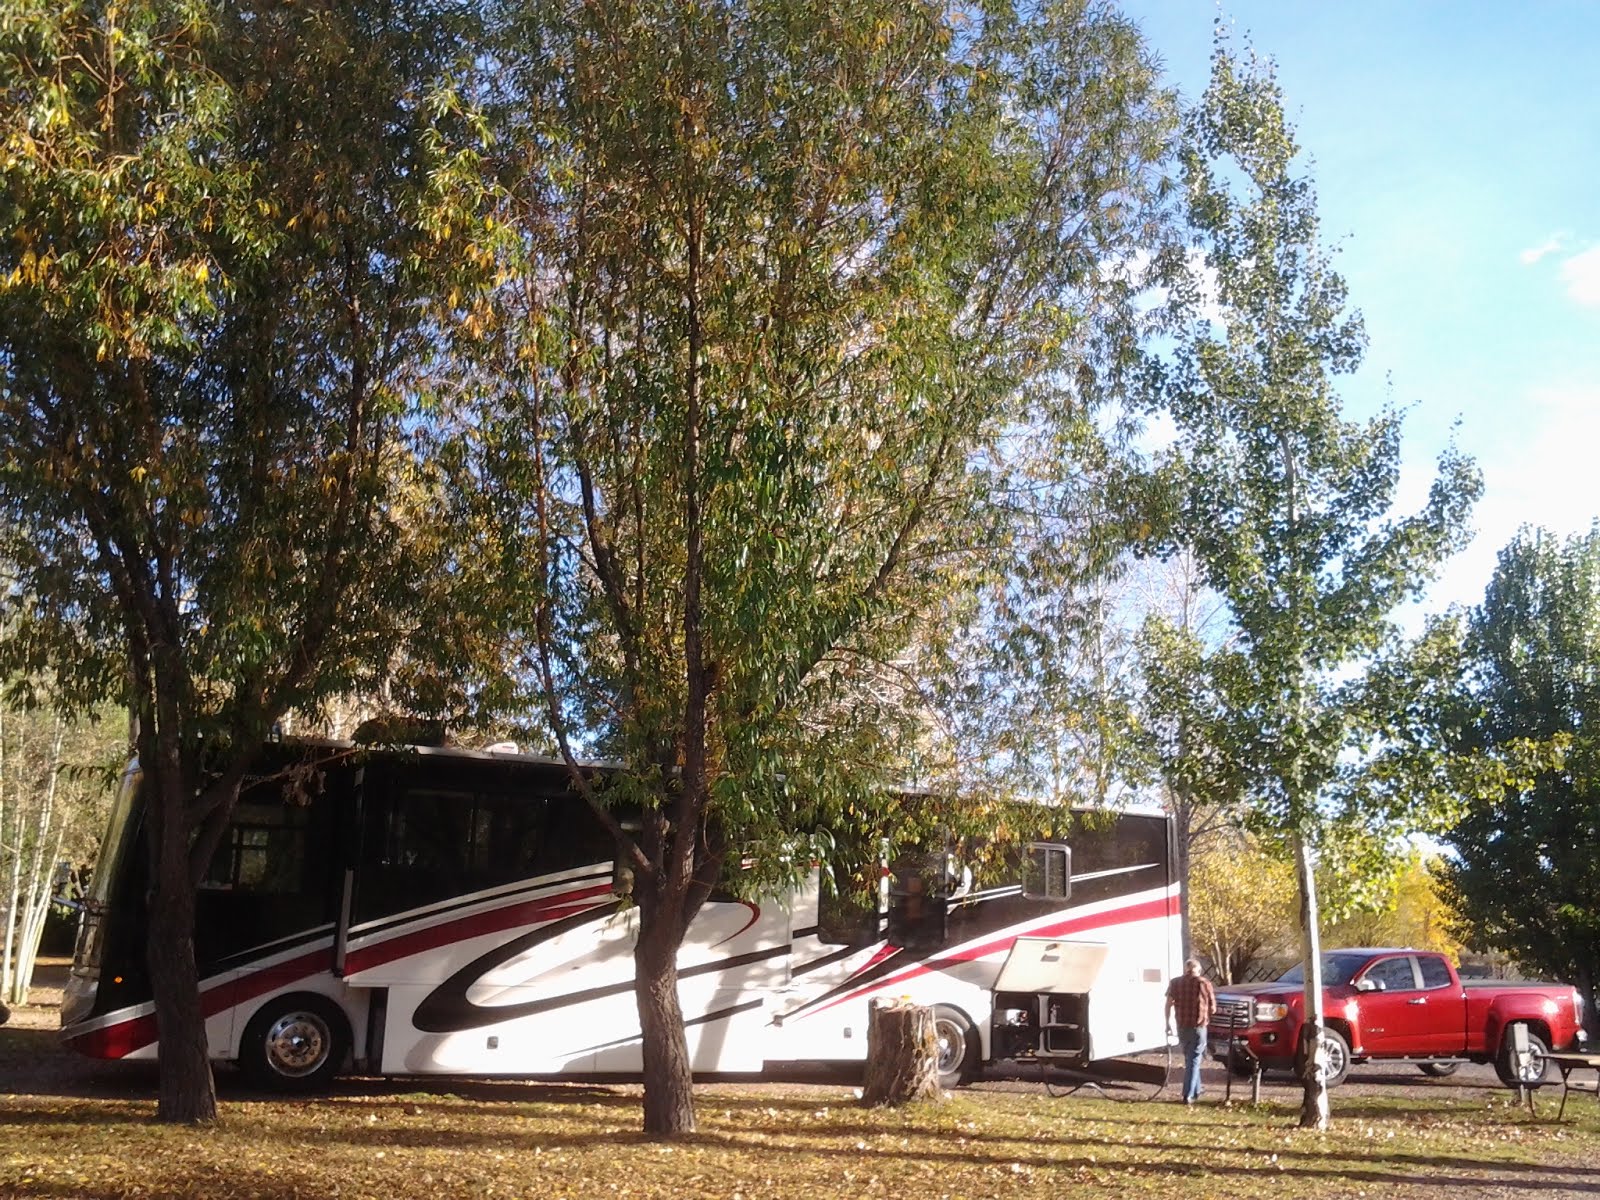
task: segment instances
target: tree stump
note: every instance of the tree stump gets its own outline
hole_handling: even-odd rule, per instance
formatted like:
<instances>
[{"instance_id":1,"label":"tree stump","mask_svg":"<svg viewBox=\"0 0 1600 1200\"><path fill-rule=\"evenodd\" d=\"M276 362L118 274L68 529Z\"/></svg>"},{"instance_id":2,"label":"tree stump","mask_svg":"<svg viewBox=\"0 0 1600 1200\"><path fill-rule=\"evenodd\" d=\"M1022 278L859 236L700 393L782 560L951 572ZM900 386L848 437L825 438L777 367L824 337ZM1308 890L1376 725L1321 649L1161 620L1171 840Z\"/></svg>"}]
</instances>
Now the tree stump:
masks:
<instances>
[{"instance_id":1,"label":"tree stump","mask_svg":"<svg viewBox=\"0 0 1600 1200\"><path fill-rule=\"evenodd\" d=\"M938 1041L932 1009L903 1000L878 1000L871 1005L867 1035L867 1054L862 1101L867 1106L897 1106L916 1101L941 1099L942 1093L938 1081Z\"/></svg>"}]
</instances>

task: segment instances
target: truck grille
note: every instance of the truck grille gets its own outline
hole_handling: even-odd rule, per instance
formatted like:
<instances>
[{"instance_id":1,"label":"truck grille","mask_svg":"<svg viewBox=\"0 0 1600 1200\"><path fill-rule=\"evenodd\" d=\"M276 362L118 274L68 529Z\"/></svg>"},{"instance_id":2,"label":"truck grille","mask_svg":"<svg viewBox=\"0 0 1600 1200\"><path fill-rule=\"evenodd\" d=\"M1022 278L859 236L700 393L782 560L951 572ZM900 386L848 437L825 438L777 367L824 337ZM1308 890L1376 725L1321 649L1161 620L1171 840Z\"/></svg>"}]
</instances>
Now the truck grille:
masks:
<instances>
[{"instance_id":1,"label":"truck grille","mask_svg":"<svg viewBox=\"0 0 1600 1200\"><path fill-rule=\"evenodd\" d=\"M1222 995L1217 997L1217 1008L1210 1024L1227 1029L1245 1029L1253 1023L1253 1001L1248 997L1242 997Z\"/></svg>"}]
</instances>

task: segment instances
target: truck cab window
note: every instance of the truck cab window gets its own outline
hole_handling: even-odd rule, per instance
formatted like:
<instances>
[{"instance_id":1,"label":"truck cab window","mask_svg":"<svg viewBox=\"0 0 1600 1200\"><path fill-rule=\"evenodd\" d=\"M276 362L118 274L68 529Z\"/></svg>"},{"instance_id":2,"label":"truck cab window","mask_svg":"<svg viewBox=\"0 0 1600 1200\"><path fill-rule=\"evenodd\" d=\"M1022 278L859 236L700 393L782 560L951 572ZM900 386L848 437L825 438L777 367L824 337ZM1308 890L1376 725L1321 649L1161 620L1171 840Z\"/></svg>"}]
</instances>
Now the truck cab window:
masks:
<instances>
[{"instance_id":1,"label":"truck cab window","mask_svg":"<svg viewBox=\"0 0 1600 1200\"><path fill-rule=\"evenodd\" d=\"M1452 983L1450 970L1443 960L1433 956L1419 956L1417 960L1422 978L1422 987L1429 990L1447 987Z\"/></svg>"},{"instance_id":2,"label":"truck cab window","mask_svg":"<svg viewBox=\"0 0 1600 1200\"><path fill-rule=\"evenodd\" d=\"M1380 986L1380 990L1391 992L1416 990L1417 986L1410 956L1380 959L1369 967L1364 973L1363 978Z\"/></svg>"}]
</instances>

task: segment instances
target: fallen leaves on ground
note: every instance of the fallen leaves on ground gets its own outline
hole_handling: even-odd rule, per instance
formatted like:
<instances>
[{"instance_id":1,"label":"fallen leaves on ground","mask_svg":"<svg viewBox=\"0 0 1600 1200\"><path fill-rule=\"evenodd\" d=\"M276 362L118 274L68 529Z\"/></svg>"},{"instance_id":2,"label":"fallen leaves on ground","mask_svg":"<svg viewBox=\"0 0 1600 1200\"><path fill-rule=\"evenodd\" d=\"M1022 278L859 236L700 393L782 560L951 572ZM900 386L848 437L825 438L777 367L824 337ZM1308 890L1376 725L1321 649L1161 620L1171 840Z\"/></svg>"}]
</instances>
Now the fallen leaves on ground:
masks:
<instances>
[{"instance_id":1,"label":"fallen leaves on ground","mask_svg":"<svg viewBox=\"0 0 1600 1200\"><path fill-rule=\"evenodd\" d=\"M891 1110L860 1108L844 1088L778 1096L759 1086L711 1085L698 1090L699 1131L673 1142L651 1142L638 1133L637 1088L498 1083L402 1091L390 1084L320 1100L226 1099L220 1124L208 1129L157 1126L146 1100L33 1097L0 1098L0 1197L160 1197L365 1197L400 1200L461 1196L657 1198L693 1195L769 1199L871 1196L966 1197L1026 1196L1277 1197L1384 1195L1488 1196L1534 1189L1544 1196L1600 1189L1600 1111L1591 1101L1561 1125L1513 1106L1364 1098L1335 1113L1335 1127L1327 1133L1300 1131L1288 1106L1197 1106L1023 1094L960 1094L943 1104Z\"/></svg>"}]
</instances>

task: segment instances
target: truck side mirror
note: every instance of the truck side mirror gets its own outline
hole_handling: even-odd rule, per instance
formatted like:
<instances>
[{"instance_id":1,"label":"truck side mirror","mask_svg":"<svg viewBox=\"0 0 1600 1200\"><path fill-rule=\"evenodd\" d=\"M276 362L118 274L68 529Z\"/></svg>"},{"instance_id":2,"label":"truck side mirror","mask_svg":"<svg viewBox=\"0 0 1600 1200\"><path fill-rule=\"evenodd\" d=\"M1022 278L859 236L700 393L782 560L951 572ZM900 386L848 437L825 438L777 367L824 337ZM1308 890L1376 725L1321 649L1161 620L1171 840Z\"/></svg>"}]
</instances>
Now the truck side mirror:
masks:
<instances>
[{"instance_id":1,"label":"truck side mirror","mask_svg":"<svg viewBox=\"0 0 1600 1200\"><path fill-rule=\"evenodd\" d=\"M1372 992L1385 990L1385 986L1382 981L1369 978L1363 978L1354 984L1356 990L1360 992Z\"/></svg>"}]
</instances>

